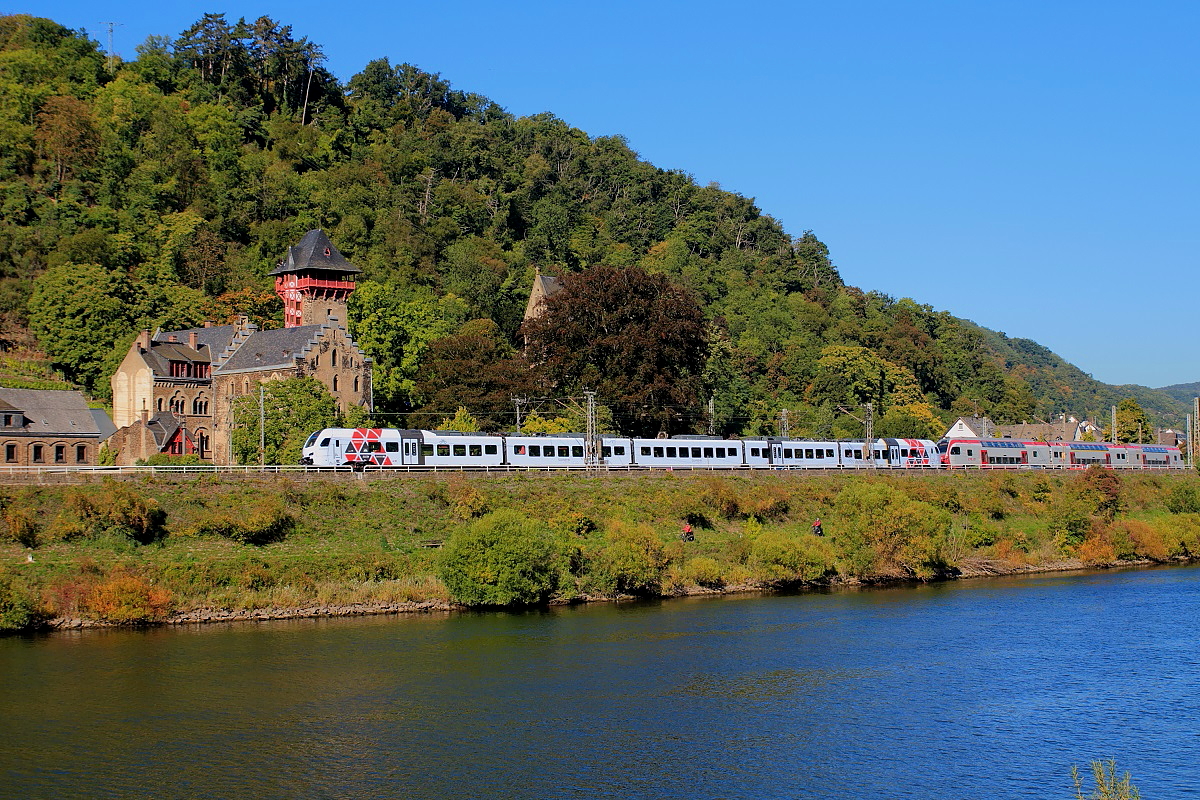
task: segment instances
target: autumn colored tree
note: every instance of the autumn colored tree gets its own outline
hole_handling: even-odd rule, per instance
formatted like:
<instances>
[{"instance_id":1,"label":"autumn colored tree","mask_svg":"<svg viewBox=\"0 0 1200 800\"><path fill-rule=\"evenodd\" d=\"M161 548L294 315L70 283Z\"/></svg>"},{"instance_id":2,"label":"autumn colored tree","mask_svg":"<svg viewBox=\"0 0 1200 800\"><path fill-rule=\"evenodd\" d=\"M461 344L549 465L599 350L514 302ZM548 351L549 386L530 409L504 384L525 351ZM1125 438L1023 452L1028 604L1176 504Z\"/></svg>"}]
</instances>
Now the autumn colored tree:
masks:
<instances>
[{"instance_id":1,"label":"autumn colored tree","mask_svg":"<svg viewBox=\"0 0 1200 800\"><path fill-rule=\"evenodd\" d=\"M663 276L651 274L640 268L597 266L563 278L563 288L545 301L544 314L525 323L522 330L528 341L527 356L546 386L559 394L577 394L588 388L596 391L602 401L612 406L617 423L624 429L644 436L682 427L682 422L695 420L700 410L701 380L707 354L706 333L702 312L692 295Z\"/></svg>"},{"instance_id":2,"label":"autumn colored tree","mask_svg":"<svg viewBox=\"0 0 1200 800\"><path fill-rule=\"evenodd\" d=\"M60 184L71 174L90 165L95 157L99 144L99 138L88 104L74 97L66 96L49 97L39 111L35 139L53 161L56 181Z\"/></svg>"}]
</instances>

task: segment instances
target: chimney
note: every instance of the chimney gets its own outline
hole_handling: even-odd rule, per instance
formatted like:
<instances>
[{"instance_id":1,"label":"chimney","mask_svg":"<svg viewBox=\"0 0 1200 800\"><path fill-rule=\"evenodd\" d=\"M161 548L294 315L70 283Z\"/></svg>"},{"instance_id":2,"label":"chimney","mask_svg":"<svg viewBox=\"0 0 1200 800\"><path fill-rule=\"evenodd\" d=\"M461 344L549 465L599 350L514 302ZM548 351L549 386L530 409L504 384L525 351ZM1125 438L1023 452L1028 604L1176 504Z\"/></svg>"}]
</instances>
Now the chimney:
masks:
<instances>
[{"instance_id":1,"label":"chimney","mask_svg":"<svg viewBox=\"0 0 1200 800\"><path fill-rule=\"evenodd\" d=\"M168 342L171 343L178 343L178 339L177 336L173 335L169 335L168 338Z\"/></svg>"},{"instance_id":2,"label":"chimney","mask_svg":"<svg viewBox=\"0 0 1200 800\"><path fill-rule=\"evenodd\" d=\"M188 346L193 350L198 350L198 333L194 330L189 332L188 337Z\"/></svg>"},{"instance_id":3,"label":"chimney","mask_svg":"<svg viewBox=\"0 0 1200 800\"><path fill-rule=\"evenodd\" d=\"M212 321L206 320L204 323L204 328L209 328L213 327L213 325Z\"/></svg>"},{"instance_id":4,"label":"chimney","mask_svg":"<svg viewBox=\"0 0 1200 800\"><path fill-rule=\"evenodd\" d=\"M138 348L144 351L148 351L150 348L150 331L147 329L143 329L139 334L136 340L136 344Z\"/></svg>"}]
</instances>

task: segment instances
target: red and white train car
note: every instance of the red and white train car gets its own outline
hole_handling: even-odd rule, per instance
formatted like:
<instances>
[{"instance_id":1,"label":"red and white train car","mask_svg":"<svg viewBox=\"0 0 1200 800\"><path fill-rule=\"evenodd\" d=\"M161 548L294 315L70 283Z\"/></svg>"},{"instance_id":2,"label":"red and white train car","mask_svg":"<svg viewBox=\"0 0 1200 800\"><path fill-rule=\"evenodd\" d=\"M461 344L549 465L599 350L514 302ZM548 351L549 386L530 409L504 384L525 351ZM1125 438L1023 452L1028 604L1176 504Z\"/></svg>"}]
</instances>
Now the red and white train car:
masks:
<instances>
[{"instance_id":1,"label":"red and white train car","mask_svg":"<svg viewBox=\"0 0 1200 800\"><path fill-rule=\"evenodd\" d=\"M950 468L997 468L1016 469L1027 468L1082 469L1094 465L1112 469L1180 469L1186 465L1178 447L1146 444L1124 444L1066 441L1047 442L1004 439L955 438L941 441L938 446L943 466Z\"/></svg>"}]
</instances>

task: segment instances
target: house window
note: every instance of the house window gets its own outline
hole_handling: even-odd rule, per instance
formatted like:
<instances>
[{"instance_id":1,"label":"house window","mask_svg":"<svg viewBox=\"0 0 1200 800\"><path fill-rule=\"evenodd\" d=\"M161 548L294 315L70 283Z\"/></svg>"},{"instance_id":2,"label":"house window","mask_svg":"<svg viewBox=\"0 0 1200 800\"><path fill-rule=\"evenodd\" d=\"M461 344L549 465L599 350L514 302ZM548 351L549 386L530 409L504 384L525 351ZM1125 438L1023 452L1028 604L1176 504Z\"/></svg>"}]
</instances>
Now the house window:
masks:
<instances>
[{"instance_id":1,"label":"house window","mask_svg":"<svg viewBox=\"0 0 1200 800\"><path fill-rule=\"evenodd\" d=\"M156 402L157 411L159 412L163 411L163 398L159 397Z\"/></svg>"},{"instance_id":2,"label":"house window","mask_svg":"<svg viewBox=\"0 0 1200 800\"><path fill-rule=\"evenodd\" d=\"M54 459L55 463L64 463L66 460L66 445L54 445Z\"/></svg>"},{"instance_id":3,"label":"house window","mask_svg":"<svg viewBox=\"0 0 1200 800\"><path fill-rule=\"evenodd\" d=\"M331 350L331 367L338 367L338 358L336 349Z\"/></svg>"},{"instance_id":4,"label":"house window","mask_svg":"<svg viewBox=\"0 0 1200 800\"><path fill-rule=\"evenodd\" d=\"M355 393L359 392L359 386L360 388L359 379L356 375L353 381L353 390Z\"/></svg>"},{"instance_id":5,"label":"house window","mask_svg":"<svg viewBox=\"0 0 1200 800\"><path fill-rule=\"evenodd\" d=\"M40 463L44 462L43 444L34 444L31 449L32 453L32 461L35 463Z\"/></svg>"},{"instance_id":6,"label":"house window","mask_svg":"<svg viewBox=\"0 0 1200 800\"><path fill-rule=\"evenodd\" d=\"M6 462L12 463L17 461L17 445L13 444L6 444L5 448Z\"/></svg>"},{"instance_id":7,"label":"house window","mask_svg":"<svg viewBox=\"0 0 1200 800\"><path fill-rule=\"evenodd\" d=\"M76 445L75 452L75 459L76 463L86 463L87 459L87 450L86 445L79 444L81 445Z\"/></svg>"},{"instance_id":8,"label":"house window","mask_svg":"<svg viewBox=\"0 0 1200 800\"><path fill-rule=\"evenodd\" d=\"M202 394L193 400L192 407L192 415L208 415L208 401Z\"/></svg>"},{"instance_id":9,"label":"house window","mask_svg":"<svg viewBox=\"0 0 1200 800\"><path fill-rule=\"evenodd\" d=\"M335 374L332 379L332 391L337 393L338 389L338 378Z\"/></svg>"}]
</instances>

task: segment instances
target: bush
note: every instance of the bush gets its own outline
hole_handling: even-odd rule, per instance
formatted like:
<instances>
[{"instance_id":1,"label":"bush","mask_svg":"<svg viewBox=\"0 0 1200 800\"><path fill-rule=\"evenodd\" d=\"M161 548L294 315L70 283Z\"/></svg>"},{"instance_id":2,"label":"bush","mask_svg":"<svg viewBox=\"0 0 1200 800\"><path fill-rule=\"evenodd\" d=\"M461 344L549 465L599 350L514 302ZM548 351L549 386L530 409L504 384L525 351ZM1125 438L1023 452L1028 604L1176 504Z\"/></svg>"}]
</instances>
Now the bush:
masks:
<instances>
[{"instance_id":1,"label":"bush","mask_svg":"<svg viewBox=\"0 0 1200 800\"><path fill-rule=\"evenodd\" d=\"M712 589L719 589L725 585L725 580L721 567L716 560L705 556L699 556L687 560L684 564L681 573L682 579L689 584Z\"/></svg>"},{"instance_id":2,"label":"bush","mask_svg":"<svg viewBox=\"0 0 1200 800\"><path fill-rule=\"evenodd\" d=\"M499 606L532 605L546 602L558 587L560 574L565 566L561 548L548 531L536 522L514 511L502 510L485 516L451 536L445 547L439 567L439 575L456 602L471 606Z\"/></svg>"},{"instance_id":3,"label":"bush","mask_svg":"<svg viewBox=\"0 0 1200 800\"><path fill-rule=\"evenodd\" d=\"M57 538L68 540L76 538L99 538L105 535L114 535L130 539L140 544L147 544L161 538L166 532L164 525L167 516L154 499L143 497L127 484L109 480L100 488L80 487L69 489L63 500L63 506L50 529Z\"/></svg>"},{"instance_id":4,"label":"bush","mask_svg":"<svg viewBox=\"0 0 1200 800\"><path fill-rule=\"evenodd\" d=\"M831 571L833 562L832 549L826 540L811 534L793 536L781 531L768 531L758 535L754 541L749 555L749 566L760 582L780 584L817 581Z\"/></svg>"},{"instance_id":5,"label":"bush","mask_svg":"<svg viewBox=\"0 0 1200 800\"><path fill-rule=\"evenodd\" d=\"M1186 482L1181 482L1172 487L1165 501L1166 507L1173 513L1200 513L1200 488L1195 481L1190 480Z\"/></svg>"},{"instance_id":6,"label":"bush","mask_svg":"<svg viewBox=\"0 0 1200 800\"><path fill-rule=\"evenodd\" d=\"M35 548L39 545L38 524L32 513L29 509L10 506L4 509L3 516L7 529L8 538L28 548Z\"/></svg>"},{"instance_id":7,"label":"bush","mask_svg":"<svg viewBox=\"0 0 1200 800\"><path fill-rule=\"evenodd\" d=\"M159 621L165 618L170 611L172 596L169 590L155 586L145 578L122 571L116 571L106 580L95 585L87 597L85 609L105 621L126 624Z\"/></svg>"},{"instance_id":8,"label":"bush","mask_svg":"<svg viewBox=\"0 0 1200 800\"><path fill-rule=\"evenodd\" d=\"M598 547L589 556L587 578L596 591L613 597L620 594L653 595L660 593L665 568L670 561L662 542L650 527L645 525L630 527L620 523L614 523Z\"/></svg>"},{"instance_id":9,"label":"bush","mask_svg":"<svg viewBox=\"0 0 1200 800\"><path fill-rule=\"evenodd\" d=\"M28 589L9 576L0 574L0 632L16 631L31 627L38 621L39 617L35 604Z\"/></svg>"},{"instance_id":10,"label":"bush","mask_svg":"<svg viewBox=\"0 0 1200 800\"><path fill-rule=\"evenodd\" d=\"M277 496L267 496L255 502L232 509L224 508L198 517L190 527L180 530L181 535L216 535L246 544L261 545L282 541L295 530L295 518L288 512L282 499Z\"/></svg>"},{"instance_id":11,"label":"bush","mask_svg":"<svg viewBox=\"0 0 1200 800\"><path fill-rule=\"evenodd\" d=\"M842 491L835 502L834 513L825 530L839 552L844 573L858 577L900 575L928 579L947 565L945 553L950 521L948 513L929 504L913 500L897 489L878 483L855 483Z\"/></svg>"}]
</instances>

